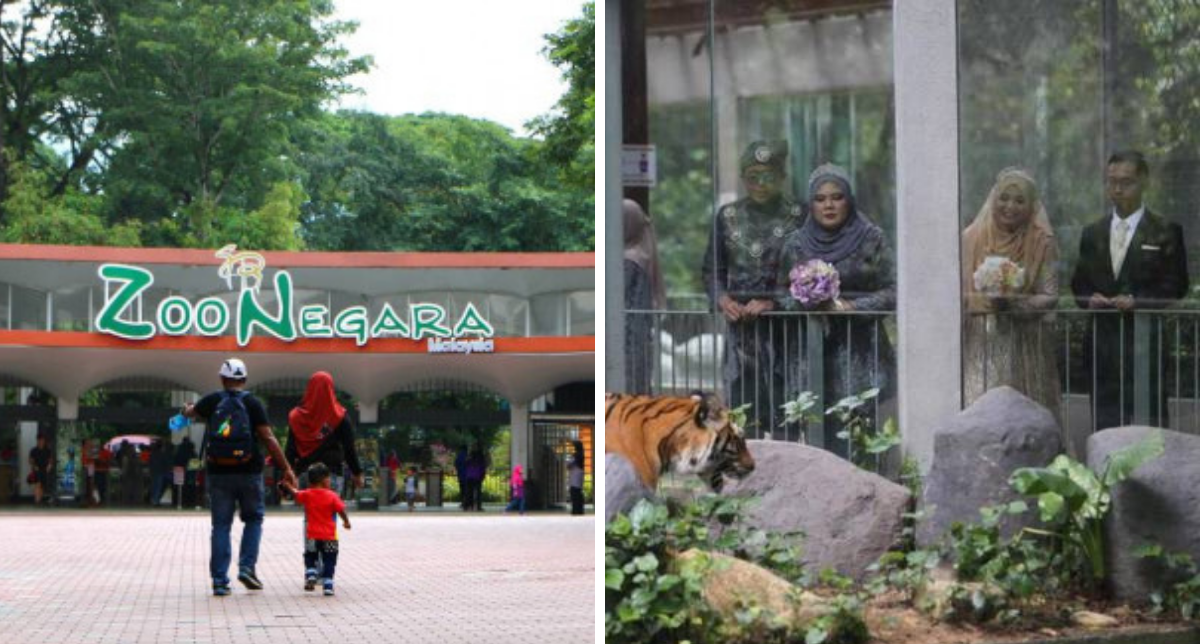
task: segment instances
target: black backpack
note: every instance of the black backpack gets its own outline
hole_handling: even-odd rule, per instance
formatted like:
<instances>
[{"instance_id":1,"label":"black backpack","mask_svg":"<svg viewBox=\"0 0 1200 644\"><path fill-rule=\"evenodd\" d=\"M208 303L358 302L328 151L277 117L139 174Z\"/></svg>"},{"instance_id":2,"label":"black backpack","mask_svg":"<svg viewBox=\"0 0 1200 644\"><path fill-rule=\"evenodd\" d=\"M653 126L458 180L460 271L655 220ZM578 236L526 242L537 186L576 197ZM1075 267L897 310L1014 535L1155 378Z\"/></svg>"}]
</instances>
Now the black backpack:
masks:
<instances>
[{"instance_id":1,"label":"black backpack","mask_svg":"<svg viewBox=\"0 0 1200 644\"><path fill-rule=\"evenodd\" d=\"M234 466L248 464L253 459L256 440L247 409L243 401L248 392L234 391L225 391L216 409L207 422L205 437L205 455L208 463L220 466Z\"/></svg>"}]
</instances>

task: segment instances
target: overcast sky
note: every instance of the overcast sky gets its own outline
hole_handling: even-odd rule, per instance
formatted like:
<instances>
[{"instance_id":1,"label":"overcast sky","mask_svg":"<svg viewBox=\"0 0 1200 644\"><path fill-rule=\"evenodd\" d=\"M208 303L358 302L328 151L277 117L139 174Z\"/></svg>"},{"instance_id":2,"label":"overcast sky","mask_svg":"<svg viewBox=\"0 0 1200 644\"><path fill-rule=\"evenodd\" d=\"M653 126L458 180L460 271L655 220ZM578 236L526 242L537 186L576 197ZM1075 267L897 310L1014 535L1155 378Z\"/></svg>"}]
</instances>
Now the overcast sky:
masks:
<instances>
[{"instance_id":1,"label":"overcast sky","mask_svg":"<svg viewBox=\"0 0 1200 644\"><path fill-rule=\"evenodd\" d=\"M524 122L550 110L565 89L559 70L542 55L545 34L559 31L565 22L582 14L583 0L522 0L513 3L494 0L462 0L447 2L430 2L414 0L335 0L337 19L359 21L358 31L343 41L353 55L372 55L376 64L369 74L352 78L352 83L366 91L363 95L345 97L340 106L391 115L437 111L488 119L510 128L515 134L525 135Z\"/></svg>"}]
</instances>

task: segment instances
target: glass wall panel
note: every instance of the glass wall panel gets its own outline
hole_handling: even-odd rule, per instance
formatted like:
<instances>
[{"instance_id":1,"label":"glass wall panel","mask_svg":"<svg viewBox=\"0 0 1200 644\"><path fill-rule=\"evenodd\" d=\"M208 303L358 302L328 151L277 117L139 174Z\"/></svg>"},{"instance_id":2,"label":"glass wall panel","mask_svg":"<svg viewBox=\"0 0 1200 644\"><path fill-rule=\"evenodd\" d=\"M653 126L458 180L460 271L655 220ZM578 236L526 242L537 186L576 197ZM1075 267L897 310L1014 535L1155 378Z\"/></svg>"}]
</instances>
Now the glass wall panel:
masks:
<instances>
[{"instance_id":1,"label":"glass wall panel","mask_svg":"<svg viewBox=\"0 0 1200 644\"><path fill-rule=\"evenodd\" d=\"M45 331L47 327L47 302L48 292L12 284L11 290L12 312L11 329L16 330L30 330Z\"/></svg>"},{"instance_id":2,"label":"glass wall panel","mask_svg":"<svg viewBox=\"0 0 1200 644\"><path fill-rule=\"evenodd\" d=\"M566 335L567 329L567 310L566 293L552 293L533 297L530 301L532 336L557 336Z\"/></svg>"},{"instance_id":3,"label":"glass wall panel","mask_svg":"<svg viewBox=\"0 0 1200 644\"><path fill-rule=\"evenodd\" d=\"M963 226L964 346L964 403L968 404L988 389L1008 383L1055 412L1063 426L1067 448L1078 456L1088 433L1118 424L1149 424L1200 432L1200 384L1197 357L1200 335L1192 286L1200 237L1195 215L1200 206L1200 54L1194 44L1200 13L1193 4L1169 1L1061 0L1055 2L959 0L960 218Z\"/></svg>"},{"instance_id":4,"label":"glass wall panel","mask_svg":"<svg viewBox=\"0 0 1200 644\"><path fill-rule=\"evenodd\" d=\"M55 290L53 294L53 330L70 331L89 331L91 327L91 320L92 316L89 306L89 302L92 291L89 287L72 287Z\"/></svg>"},{"instance_id":5,"label":"glass wall panel","mask_svg":"<svg viewBox=\"0 0 1200 644\"><path fill-rule=\"evenodd\" d=\"M568 298L570 309L570 326L569 335L576 336L595 336L595 298L594 291L570 293Z\"/></svg>"},{"instance_id":6,"label":"glass wall panel","mask_svg":"<svg viewBox=\"0 0 1200 644\"><path fill-rule=\"evenodd\" d=\"M809 440L849 455L850 446L836 443L837 428L783 422L782 405L806 390L814 393L822 409L847 395L878 386L887 405L894 390L894 290L895 190L890 1L847 4L802 0L762 3L722 0L679 2L648 0L625 27L623 76L645 72L645 88L627 84L624 97L625 143L653 145L658 170L652 188L625 188L646 216L626 200L625 299L626 316L625 377L628 392L683 393L696 388L719 391L733 405L750 404L750 434ZM829 219L815 218L806 229L809 196L829 185L838 189L821 199L837 203ZM843 287L836 295L827 286L835 273ZM808 267L795 276L798 291L793 292L793 268ZM820 293L809 292L820 278ZM644 33L629 33L644 23Z\"/></svg>"}]
</instances>

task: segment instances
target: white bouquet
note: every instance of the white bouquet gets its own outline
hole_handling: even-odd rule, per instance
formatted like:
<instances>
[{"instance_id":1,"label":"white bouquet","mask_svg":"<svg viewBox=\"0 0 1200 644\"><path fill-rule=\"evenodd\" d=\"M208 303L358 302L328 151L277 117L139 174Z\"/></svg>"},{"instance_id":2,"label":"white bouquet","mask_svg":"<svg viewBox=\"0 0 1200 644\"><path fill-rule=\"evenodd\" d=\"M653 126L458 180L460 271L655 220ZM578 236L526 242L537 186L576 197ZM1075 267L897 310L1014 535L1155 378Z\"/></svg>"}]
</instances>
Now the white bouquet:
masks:
<instances>
[{"instance_id":1,"label":"white bouquet","mask_svg":"<svg viewBox=\"0 0 1200 644\"><path fill-rule=\"evenodd\" d=\"M990 295L1011 295L1020 290L1025 284L1025 270L1019 265L1006 257L1000 256L987 256L974 273L973 278L976 291Z\"/></svg>"}]
</instances>

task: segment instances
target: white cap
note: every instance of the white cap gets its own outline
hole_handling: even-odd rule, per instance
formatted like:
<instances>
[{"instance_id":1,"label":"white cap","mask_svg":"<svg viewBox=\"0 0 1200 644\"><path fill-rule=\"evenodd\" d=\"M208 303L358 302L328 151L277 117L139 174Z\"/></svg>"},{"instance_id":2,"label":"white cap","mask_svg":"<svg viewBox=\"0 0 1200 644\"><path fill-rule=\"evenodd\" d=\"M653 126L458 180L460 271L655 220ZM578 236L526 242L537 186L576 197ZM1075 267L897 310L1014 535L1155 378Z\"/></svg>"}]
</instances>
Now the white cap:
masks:
<instances>
[{"instance_id":1,"label":"white cap","mask_svg":"<svg viewBox=\"0 0 1200 644\"><path fill-rule=\"evenodd\" d=\"M238 380L247 378L247 370L245 365L240 359L234 358L230 358L223 363L219 371L220 377Z\"/></svg>"}]
</instances>

